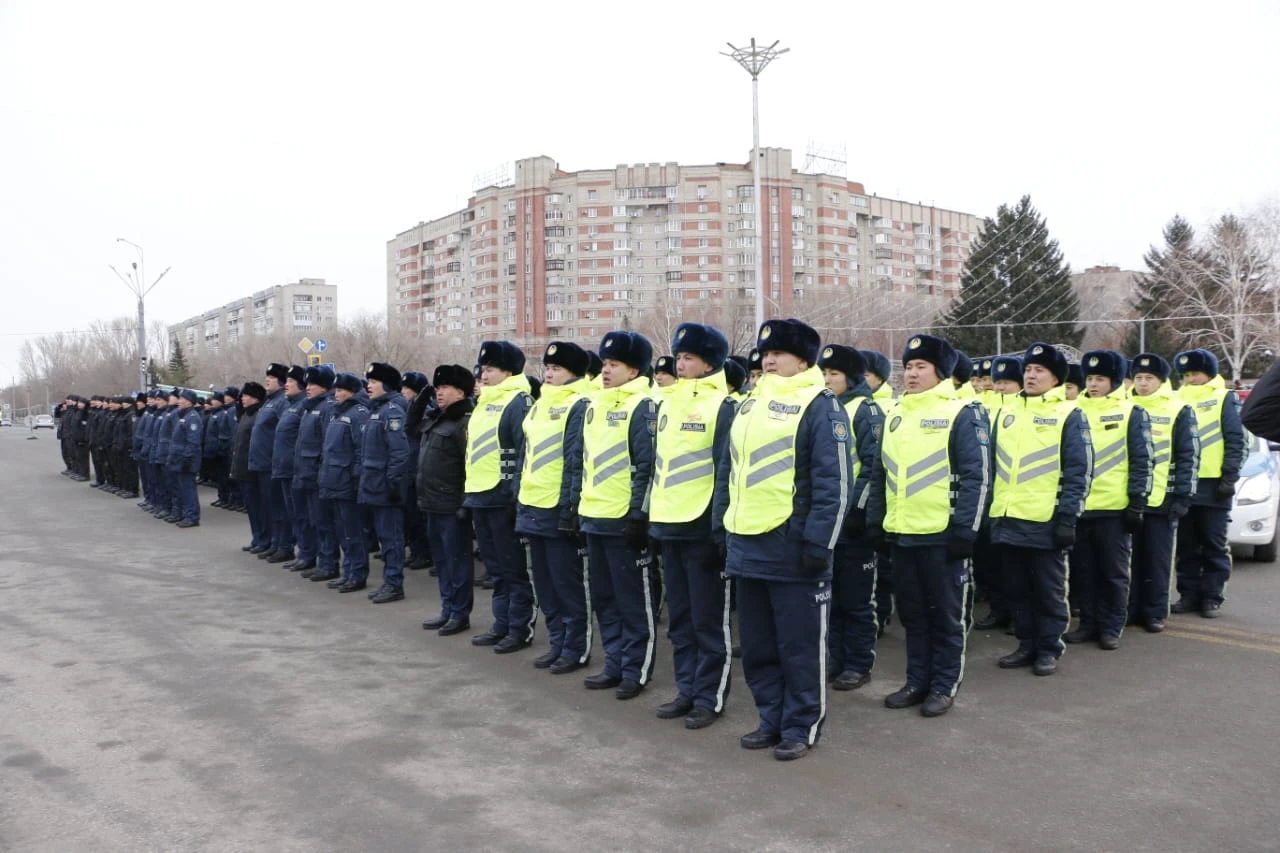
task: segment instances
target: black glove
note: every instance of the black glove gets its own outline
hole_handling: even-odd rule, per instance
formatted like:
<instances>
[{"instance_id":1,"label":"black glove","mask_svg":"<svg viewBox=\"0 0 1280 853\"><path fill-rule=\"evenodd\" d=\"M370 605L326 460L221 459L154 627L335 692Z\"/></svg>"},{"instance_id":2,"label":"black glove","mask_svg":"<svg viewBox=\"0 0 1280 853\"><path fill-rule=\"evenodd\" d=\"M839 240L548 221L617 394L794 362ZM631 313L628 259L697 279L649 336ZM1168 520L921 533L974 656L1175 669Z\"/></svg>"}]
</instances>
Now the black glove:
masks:
<instances>
[{"instance_id":1,"label":"black glove","mask_svg":"<svg viewBox=\"0 0 1280 853\"><path fill-rule=\"evenodd\" d=\"M850 509L845 516L843 527L846 535L855 537L863 533L867 529L866 518L866 513L864 509L854 507Z\"/></svg>"},{"instance_id":2,"label":"black glove","mask_svg":"<svg viewBox=\"0 0 1280 853\"><path fill-rule=\"evenodd\" d=\"M470 522L471 516L471 512L469 508L465 507L461 507L454 513L457 520L465 524Z\"/></svg>"},{"instance_id":3,"label":"black glove","mask_svg":"<svg viewBox=\"0 0 1280 853\"><path fill-rule=\"evenodd\" d=\"M727 548L725 543L721 542L712 545L707 551L702 566L705 571L715 573L722 572L725 568L727 556Z\"/></svg>"},{"instance_id":4,"label":"black glove","mask_svg":"<svg viewBox=\"0 0 1280 853\"><path fill-rule=\"evenodd\" d=\"M1055 520L1053 525L1052 536L1053 544L1055 548L1065 550L1073 547L1076 540L1076 532L1075 525L1065 520Z\"/></svg>"},{"instance_id":5,"label":"black glove","mask_svg":"<svg viewBox=\"0 0 1280 853\"><path fill-rule=\"evenodd\" d=\"M1184 499L1177 499L1170 502L1170 513L1173 518L1178 519L1185 517L1189 511L1189 503Z\"/></svg>"},{"instance_id":6,"label":"black glove","mask_svg":"<svg viewBox=\"0 0 1280 853\"><path fill-rule=\"evenodd\" d=\"M947 544L947 555L950 560L960 560L972 558L974 550L974 542L970 540L953 533L950 538Z\"/></svg>"},{"instance_id":7,"label":"black glove","mask_svg":"<svg viewBox=\"0 0 1280 853\"><path fill-rule=\"evenodd\" d=\"M1216 489L1217 498L1224 499L1234 498L1236 481L1223 478L1219 480Z\"/></svg>"},{"instance_id":8,"label":"black glove","mask_svg":"<svg viewBox=\"0 0 1280 853\"><path fill-rule=\"evenodd\" d=\"M828 562L826 558L816 556L809 554L802 555L802 572L807 577L818 577L825 573L828 569Z\"/></svg>"},{"instance_id":9,"label":"black glove","mask_svg":"<svg viewBox=\"0 0 1280 853\"><path fill-rule=\"evenodd\" d=\"M642 513L634 512L629 514L623 536L625 543L634 550L641 551L647 549L649 541L647 516Z\"/></svg>"},{"instance_id":10,"label":"black glove","mask_svg":"<svg viewBox=\"0 0 1280 853\"><path fill-rule=\"evenodd\" d=\"M580 531L578 517L575 507L565 507L561 509L556 531L566 535L575 535Z\"/></svg>"},{"instance_id":11,"label":"black glove","mask_svg":"<svg viewBox=\"0 0 1280 853\"><path fill-rule=\"evenodd\" d=\"M1142 529L1144 514L1143 510L1132 507L1128 507L1124 513L1124 524L1127 530L1131 533L1137 533Z\"/></svg>"}]
</instances>

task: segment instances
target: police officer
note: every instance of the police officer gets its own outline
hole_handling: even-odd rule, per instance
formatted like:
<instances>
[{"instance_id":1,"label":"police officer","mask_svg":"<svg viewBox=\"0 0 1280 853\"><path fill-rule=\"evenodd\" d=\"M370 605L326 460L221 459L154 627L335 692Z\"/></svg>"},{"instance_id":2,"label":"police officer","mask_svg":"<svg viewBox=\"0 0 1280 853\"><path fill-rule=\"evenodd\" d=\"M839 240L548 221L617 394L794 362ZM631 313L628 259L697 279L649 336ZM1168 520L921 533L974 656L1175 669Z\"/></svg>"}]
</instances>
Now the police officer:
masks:
<instances>
[{"instance_id":1,"label":"police officer","mask_svg":"<svg viewBox=\"0 0 1280 853\"><path fill-rule=\"evenodd\" d=\"M138 504L139 508L146 510L150 509L153 496L150 470L148 459L149 445L156 418L155 390L144 393L146 405L136 424L132 445L133 457L138 470L142 496L142 500Z\"/></svg>"},{"instance_id":2,"label":"police officer","mask_svg":"<svg viewBox=\"0 0 1280 853\"><path fill-rule=\"evenodd\" d=\"M169 453L173 432L178 416L178 390L173 390L160 398L164 405L158 424L152 449L151 458L157 478L162 483L161 500L153 514L157 518L176 522L182 518L178 513L179 494L177 485L172 476L169 467Z\"/></svg>"},{"instance_id":3,"label":"police officer","mask_svg":"<svg viewBox=\"0 0 1280 853\"><path fill-rule=\"evenodd\" d=\"M181 517L176 523L179 528L197 527L201 518L196 479L202 459L203 435L203 424L199 413L193 408L198 399L196 392L185 388L177 399L178 413L175 418L169 447L168 464L172 481L175 485Z\"/></svg>"},{"instance_id":4,"label":"police officer","mask_svg":"<svg viewBox=\"0 0 1280 853\"><path fill-rule=\"evenodd\" d=\"M408 404L405 433L409 444L410 469L413 475L409 480L409 489L404 506L406 546L407 550L405 568L409 570L419 570L432 568L427 536L426 521L419 508L416 485L416 476L420 447L421 433L426 412L435 406L434 391L427 376L418 371L406 371L403 376L401 392Z\"/></svg>"},{"instance_id":5,"label":"police officer","mask_svg":"<svg viewBox=\"0 0 1280 853\"><path fill-rule=\"evenodd\" d=\"M819 739L826 709L826 647L824 634L829 611L832 556L847 508L852 479L849 420L846 411L825 387L817 362L820 350L818 332L798 320L769 320L761 326L756 340L765 375L735 417L730 437L731 452L721 461L713 512L727 533L727 573L736 579L743 671L759 712L758 728L739 739L743 749L774 748L774 758L785 761L802 757Z\"/></svg>"},{"instance_id":6,"label":"police officer","mask_svg":"<svg viewBox=\"0 0 1280 853\"><path fill-rule=\"evenodd\" d=\"M1143 517L1152 488L1152 438L1150 418L1144 410L1127 399L1123 382L1128 370L1128 360L1118 352L1097 349L1081 356L1087 394L1077 401L1089 424L1094 458L1091 483L1077 531L1077 541L1071 553L1071 582L1078 592L1080 619L1077 629L1064 636L1068 643L1098 642L1100 649L1116 650L1126 621L1130 580L1131 537L1142 530Z\"/></svg>"},{"instance_id":7,"label":"police officer","mask_svg":"<svg viewBox=\"0 0 1280 853\"><path fill-rule=\"evenodd\" d=\"M869 683L876 656L876 641L879 627L875 594L877 568L876 535L868 536L867 513L873 471L878 467L885 416L865 379L866 363L858 349L831 343L824 348L818 362L827 387L846 410L852 428L850 446L853 474L848 509L833 556L832 598L828 636L828 676L833 689L844 691L855 690Z\"/></svg>"},{"instance_id":8,"label":"police officer","mask_svg":"<svg viewBox=\"0 0 1280 853\"><path fill-rule=\"evenodd\" d=\"M1177 395L1195 411L1200 448L1200 460L1196 490L1188 514L1181 522L1177 544L1177 588L1180 598L1171 608L1174 613L1198 612L1207 619L1219 616L1232 566L1227 530L1236 484L1246 453L1238 400L1234 392L1226 388L1216 357L1206 350L1197 349L1179 353L1174 362L1183 382Z\"/></svg>"},{"instance_id":9,"label":"police officer","mask_svg":"<svg viewBox=\"0 0 1280 853\"><path fill-rule=\"evenodd\" d=\"M297 438L294 445L292 486L297 546L297 557L289 566L304 578L318 582L338 579L338 546L335 526L327 506L323 505L319 495L319 471L326 427L334 406L331 390L335 379L335 372L326 365L313 365L305 369L303 380L305 398L298 419Z\"/></svg>"},{"instance_id":10,"label":"police officer","mask_svg":"<svg viewBox=\"0 0 1280 853\"><path fill-rule=\"evenodd\" d=\"M508 654L528 647L532 642L536 617L532 582L525 551L515 534L516 510L515 475L524 438L522 423L532 403L531 386L523 372L525 357L521 349L509 341L488 341L481 345L478 360L481 373L479 398L468 428L466 499L464 504L471 512L481 559L494 582L492 600L493 627L471 639L474 646L492 646L497 654Z\"/></svg>"},{"instance_id":11,"label":"police officer","mask_svg":"<svg viewBox=\"0 0 1280 853\"><path fill-rule=\"evenodd\" d=\"M971 383L976 396L985 408L989 399L989 394L992 388L991 371L993 364L993 356L987 356L980 359L975 359L973 363L974 369Z\"/></svg>"},{"instance_id":12,"label":"police officer","mask_svg":"<svg viewBox=\"0 0 1280 853\"><path fill-rule=\"evenodd\" d=\"M282 568L293 569L299 564L293 548L297 545L300 525L304 515L295 504L293 485L294 460L299 427L305 400L305 368L293 364L286 373L284 402L273 438L271 458L271 473L273 494L278 492L283 508L283 522L279 532L276 553L266 560L270 563L282 563Z\"/></svg>"},{"instance_id":13,"label":"police officer","mask_svg":"<svg viewBox=\"0 0 1280 853\"><path fill-rule=\"evenodd\" d=\"M582 428L588 403L587 384L582 379L588 365L587 352L573 342L552 341L543 353L544 379L540 394L523 423L522 459L517 468L517 534L527 537L536 601L543 613L549 640L549 650L534 660L534 666L560 675L574 671L588 662L592 641L585 569L579 542L577 507L572 501L573 484L582 476Z\"/></svg>"},{"instance_id":14,"label":"police officer","mask_svg":"<svg viewBox=\"0 0 1280 853\"><path fill-rule=\"evenodd\" d=\"M437 630L439 636L451 636L469 629L473 601L471 545L467 527L471 513L464 507L468 424L473 410L474 375L462 365L438 365L433 375L435 406L425 415L416 474L419 506L425 518L430 549L437 571L441 609L439 616L422 622L425 630Z\"/></svg>"},{"instance_id":15,"label":"police officer","mask_svg":"<svg viewBox=\"0 0 1280 853\"><path fill-rule=\"evenodd\" d=\"M729 394L737 404L745 399L750 389L747 370L747 361L745 357L732 354L725 362L724 370L726 382L729 389Z\"/></svg>"},{"instance_id":16,"label":"police officer","mask_svg":"<svg viewBox=\"0 0 1280 853\"><path fill-rule=\"evenodd\" d=\"M1064 384L1065 400L1074 402L1078 400L1086 383L1085 373L1080 363L1070 362L1067 369L1067 377Z\"/></svg>"},{"instance_id":17,"label":"police officer","mask_svg":"<svg viewBox=\"0 0 1280 853\"><path fill-rule=\"evenodd\" d=\"M665 389L672 387L676 384L677 380L675 358L669 355L665 355L658 358L653 364L653 377L654 383L660 390L658 396L659 401L665 397Z\"/></svg>"},{"instance_id":18,"label":"police officer","mask_svg":"<svg viewBox=\"0 0 1280 853\"><path fill-rule=\"evenodd\" d=\"M358 503L370 509L375 532L384 557L383 583L369 598L375 604L403 600L404 530L403 504L408 492L408 479L416 472L409 465L408 440L404 432L407 406L400 392L401 374L394 366L373 361L366 369L371 412L362 432L360 460L361 467Z\"/></svg>"},{"instance_id":19,"label":"police officer","mask_svg":"<svg viewBox=\"0 0 1280 853\"><path fill-rule=\"evenodd\" d=\"M881 527L891 537L899 613L907 638L907 680L903 687L883 700L888 708L898 710L922 704L921 713L928 718L941 715L951 709L963 675L970 602L970 561L984 515L989 483L989 428L985 410L976 399L961 399L950 377L954 377L956 354L948 342L927 334L911 338L902 356L904 395L889 412L881 448L883 465L875 470L869 523Z\"/></svg>"},{"instance_id":20,"label":"police officer","mask_svg":"<svg viewBox=\"0 0 1280 853\"><path fill-rule=\"evenodd\" d=\"M241 389L241 408L237 422L237 427L232 446L231 469L232 479L237 483L249 522L251 537L249 545L241 547L243 551L256 555L270 550L270 530L262 505L262 494L258 482L258 473L250 470L249 461L253 427L267 393L263 385L249 380Z\"/></svg>"},{"instance_id":21,"label":"police officer","mask_svg":"<svg viewBox=\"0 0 1280 853\"><path fill-rule=\"evenodd\" d=\"M1062 640L1070 619L1066 595L1067 570L1065 552L1075 544L1077 519L1082 511L1093 462L1087 421L1074 403L1067 403L1062 386L1068 373L1066 356L1048 343L1033 343L1024 354L1023 393L1004 407L992 429L995 477L991 510L991 541L1002 549L1007 593L1019 644L1016 651L999 659L1000 668L1032 667L1035 675L1053 675L1064 648Z\"/></svg>"},{"instance_id":22,"label":"police officer","mask_svg":"<svg viewBox=\"0 0 1280 853\"><path fill-rule=\"evenodd\" d=\"M1169 592L1175 542L1179 520L1187 514L1196 486L1200 450L1194 409L1176 395L1169 382L1170 365L1156 353L1141 353L1133 361L1133 398L1150 416L1153 447L1153 483L1140 531L1134 534L1128 607L1128 623L1142 624L1149 633L1161 633L1169 612Z\"/></svg>"},{"instance_id":23,"label":"police officer","mask_svg":"<svg viewBox=\"0 0 1280 853\"><path fill-rule=\"evenodd\" d=\"M893 390L889 382L891 376L892 366L888 357L882 353L869 349L860 351L867 365L866 380L873 393L873 398L884 410L893 400Z\"/></svg>"},{"instance_id":24,"label":"police officer","mask_svg":"<svg viewBox=\"0 0 1280 853\"><path fill-rule=\"evenodd\" d=\"M956 389L957 397L964 400L976 399L977 394L971 383L975 370L973 360L963 352L959 350L954 350L956 357L956 366L952 374L951 379Z\"/></svg>"},{"instance_id":25,"label":"police officer","mask_svg":"<svg viewBox=\"0 0 1280 853\"><path fill-rule=\"evenodd\" d=\"M724 575L723 551L712 535L711 513L718 460L727 453L729 432L737 404L730 395L723 368L727 363L728 341L716 328L695 323L681 323L671 344L679 379L669 390L659 408L655 457L650 498L650 533L660 544L668 605L668 634L671 640L677 696L656 710L661 719L683 718L686 729L699 729L711 725L722 712L730 684L731 648L728 582Z\"/></svg>"},{"instance_id":26,"label":"police officer","mask_svg":"<svg viewBox=\"0 0 1280 853\"><path fill-rule=\"evenodd\" d=\"M341 576L328 582L327 587L345 594L365 589L369 567L360 509L357 502L361 469L362 435L370 414L361 379L353 373L343 372L335 376L333 390L335 404L325 428L318 483L321 505L327 504L342 551Z\"/></svg>"},{"instance_id":27,"label":"police officer","mask_svg":"<svg viewBox=\"0 0 1280 853\"><path fill-rule=\"evenodd\" d=\"M217 446L224 459L224 467L222 471L222 480L218 485L220 504L222 508L234 511L245 511L241 495L241 491L230 475L230 460L238 425L240 389L234 386L228 386L222 393L224 405L218 428Z\"/></svg>"},{"instance_id":28,"label":"police officer","mask_svg":"<svg viewBox=\"0 0 1280 853\"><path fill-rule=\"evenodd\" d=\"M1004 629L1009 627L1011 617L1005 587L1003 559L1000 547L991 541L989 519L985 518L976 544L972 561L974 578L978 591L987 598L989 609L987 615L976 621L973 626L980 630ZM1006 404L1015 401L1022 390L1023 365L1018 356L997 356L985 361L990 361L990 387L981 398L990 424L998 424L1001 411Z\"/></svg>"},{"instance_id":29,"label":"police officer","mask_svg":"<svg viewBox=\"0 0 1280 853\"><path fill-rule=\"evenodd\" d=\"M757 349L752 349L749 354L747 360L747 369L749 380L749 385L752 390L757 386L764 373L762 365L762 353Z\"/></svg>"},{"instance_id":30,"label":"police officer","mask_svg":"<svg viewBox=\"0 0 1280 853\"><path fill-rule=\"evenodd\" d=\"M582 474L569 499L577 503L581 529L587 538L591 604L598 622L606 659L602 671L585 679L583 685L592 690L615 688L615 698L625 701L639 695L651 678L655 651L655 619L649 570L647 497L653 469L656 409L645 372L652 358L652 346L644 336L629 331L611 331L603 337L600 347L602 389L593 396L584 420Z\"/></svg>"},{"instance_id":31,"label":"police officer","mask_svg":"<svg viewBox=\"0 0 1280 853\"><path fill-rule=\"evenodd\" d=\"M290 367L279 363L271 363L267 368L263 386L268 394L254 420L250 441L248 464L250 471L258 475L257 481L260 518L270 532L271 548L258 554L259 559L272 560L281 551L285 556L276 562L292 559L291 547L287 547L289 519L286 515L283 491L272 477L272 458L275 435L281 415L288 405L284 385L288 378Z\"/></svg>"}]
</instances>

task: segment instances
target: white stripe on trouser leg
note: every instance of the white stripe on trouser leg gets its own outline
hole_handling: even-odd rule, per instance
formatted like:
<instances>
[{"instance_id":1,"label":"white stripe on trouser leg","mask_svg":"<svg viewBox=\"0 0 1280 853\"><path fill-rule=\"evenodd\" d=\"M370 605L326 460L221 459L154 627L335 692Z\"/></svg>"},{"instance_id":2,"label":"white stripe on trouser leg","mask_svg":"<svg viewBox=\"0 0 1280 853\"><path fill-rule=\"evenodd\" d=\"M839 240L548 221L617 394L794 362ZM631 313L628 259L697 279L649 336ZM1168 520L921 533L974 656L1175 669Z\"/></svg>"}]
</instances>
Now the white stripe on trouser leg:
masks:
<instances>
[{"instance_id":1,"label":"white stripe on trouser leg","mask_svg":"<svg viewBox=\"0 0 1280 853\"><path fill-rule=\"evenodd\" d=\"M642 685L647 683L650 675L655 649L655 639L656 629L652 604L649 571L649 564L643 556L635 563L642 573L643 594L648 632L648 638L639 676L638 683Z\"/></svg>"},{"instance_id":2,"label":"white stripe on trouser leg","mask_svg":"<svg viewBox=\"0 0 1280 853\"><path fill-rule=\"evenodd\" d=\"M715 697L714 711L718 714L723 710L732 664L732 647L730 625L730 581L725 578L722 625L722 634L724 643L725 659Z\"/></svg>"},{"instance_id":3,"label":"white stripe on trouser leg","mask_svg":"<svg viewBox=\"0 0 1280 853\"><path fill-rule=\"evenodd\" d=\"M589 557L586 552L587 548L582 548L579 553L582 557L583 575L583 585L585 596L586 613L584 650L579 659L579 664L585 664L590 657L593 643L593 612L591 600L591 587L589 579Z\"/></svg>"},{"instance_id":4,"label":"white stripe on trouser leg","mask_svg":"<svg viewBox=\"0 0 1280 853\"><path fill-rule=\"evenodd\" d=\"M871 615L875 629L873 633L870 653L871 663L868 673L873 669L877 656L877 636L879 628L878 601L876 597L876 590L878 582L878 570L879 556L875 555L872 562L873 567L870 588L870 607Z\"/></svg>"},{"instance_id":5,"label":"white stripe on trouser leg","mask_svg":"<svg viewBox=\"0 0 1280 853\"><path fill-rule=\"evenodd\" d=\"M525 557L525 570L531 597L531 603L529 620L525 628L525 642L532 642L538 613L538 604L536 588L533 578L532 563L532 547L526 536L524 545Z\"/></svg>"},{"instance_id":6,"label":"white stripe on trouser leg","mask_svg":"<svg viewBox=\"0 0 1280 853\"><path fill-rule=\"evenodd\" d=\"M1142 535L1140 528L1137 534L1130 534L1130 548L1127 555L1126 568L1126 575L1128 583L1126 585L1126 595L1122 607L1123 617L1121 623L1120 634L1117 636L1122 636L1128 619L1128 599L1132 594L1132 575L1134 543L1134 537Z\"/></svg>"},{"instance_id":7,"label":"white stripe on trouser leg","mask_svg":"<svg viewBox=\"0 0 1280 853\"><path fill-rule=\"evenodd\" d=\"M1174 589L1176 578L1176 554L1177 548L1178 526L1177 522L1175 521L1171 540L1168 577L1165 590L1166 606L1163 616L1161 618L1167 620L1170 615L1168 602L1172 595Z\"/></svg>"},{"instance_id":8,"label":"white stripe on trouser leg","mask_svg":"<svg viewBox=\"0 0 1280 853\"><path fill-rule=\"evenodd\" d=\"M966 627L966 621L969 617L968 610L970 585L972 585L972 568L967 557L964 562L966 570L966 579L961 588L961 606L960 620L962 639L960 654L960 667L955 680L948 695L954 698L963 679L966 659L968 631Z\"/></svg>"},{"instance_id":9,"label":"white stripe on trouser leg","mask_svg":"<svg viewBox=\"0 0 1280 853\"><path fill-rule=\"evenodd\" d=\"M822 723L825 717L826 707L826 682L828 617L829 603L824 603L819 607L820 628L818 648L818 681L820 693L820 705L818 718L810 728L808 733L807 744L811 746L815 744ZM826 589L825 583L819 583L819 589Z\"/></svg>"}]
</instances>

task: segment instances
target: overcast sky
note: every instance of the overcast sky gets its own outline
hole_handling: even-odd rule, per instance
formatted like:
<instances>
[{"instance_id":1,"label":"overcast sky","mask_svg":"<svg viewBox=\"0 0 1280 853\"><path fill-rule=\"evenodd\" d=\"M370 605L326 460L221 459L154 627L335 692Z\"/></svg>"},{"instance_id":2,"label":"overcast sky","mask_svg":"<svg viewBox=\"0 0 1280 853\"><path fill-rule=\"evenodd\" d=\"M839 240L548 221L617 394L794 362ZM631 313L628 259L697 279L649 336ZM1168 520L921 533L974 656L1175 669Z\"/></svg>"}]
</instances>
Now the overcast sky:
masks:
<instances>
[{"instance_id":1,"label":"overcast sky","mask_svg":"<svg viewBox=\"0 0 1280 853\"><path fill-rule=\"evenodd\" d=\"M726 41L777 40L792 50L761 76L762 144L792 148L798 166L810 140L848 147L848 176L875 193L985 215L1029 192L1076 270L1104 262L1133 268L1176 211L1199 224L1226 210L1247 208L1280 190L1280 112L1276 106L1280 5L1275 0L1198 2L869 2L830 4L651 2L635 3L240 2L0 0L0 385L15 373L23 337L133 314L134 299L108 269L136 259L122 236L145 247L148 278L174 268L148 299L148 317L176 321L270 285L319 276L339 284L339 313L385 309L384 243L399 231L462 206L477 173L543 153L569 171L651 161L747 161L751 144L750 77L719 52Z\"/></svg>"}]
</instances>

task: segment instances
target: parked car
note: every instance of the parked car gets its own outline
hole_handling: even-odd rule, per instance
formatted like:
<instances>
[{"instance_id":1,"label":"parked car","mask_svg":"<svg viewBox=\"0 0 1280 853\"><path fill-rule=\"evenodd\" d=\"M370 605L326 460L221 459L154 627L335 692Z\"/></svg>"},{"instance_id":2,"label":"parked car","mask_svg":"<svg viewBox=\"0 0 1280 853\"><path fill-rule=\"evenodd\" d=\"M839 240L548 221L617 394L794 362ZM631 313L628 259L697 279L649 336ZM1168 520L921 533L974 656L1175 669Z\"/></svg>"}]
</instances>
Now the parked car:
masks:
<instances>
[{"instance_id":1,"label":"parked car","mask_svg":"<svg viewBox=\"0 0 1280 853\"><path fill-rule=\"evenodd\" d=\"M56 427L52 415L48 414L40 414L35 416L32 426L33 429L38 429L47 428L52 430Z\"/></svg>"},{"instance_id":2,"label":"parked car","mask_svg":"<svg viewBox=\"0 0 1280 853\"><path fill-rule=\"evenodd\" d=\"M0 427L12 427L13 425L11 418L2 418L0 421Z\"/></svg>"},{"instance_id":3,"label":"parked car","mask_svg":"<svg viewBox=\"0 0 1280 853\"><path fill-rule=\"evenodd\" d=\"M1237 485L1228 533L1229 545L1234 548L1252 548L1254 561L1273 562L1277 557L1277 517L1280 510L1280 458L1276 453L1280 446L1245 431L1247 454Z\"/></svg>"}]
</instances>

